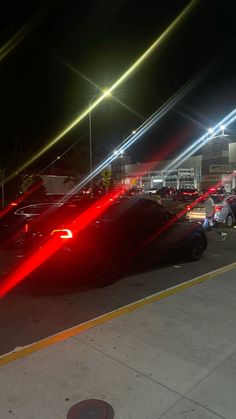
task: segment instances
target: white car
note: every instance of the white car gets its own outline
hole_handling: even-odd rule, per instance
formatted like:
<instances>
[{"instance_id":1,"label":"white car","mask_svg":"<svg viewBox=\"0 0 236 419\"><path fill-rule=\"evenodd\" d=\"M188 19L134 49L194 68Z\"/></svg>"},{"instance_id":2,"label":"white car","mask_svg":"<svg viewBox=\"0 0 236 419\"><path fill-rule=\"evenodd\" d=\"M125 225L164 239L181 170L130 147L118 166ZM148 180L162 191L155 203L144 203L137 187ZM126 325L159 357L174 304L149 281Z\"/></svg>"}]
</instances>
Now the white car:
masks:
<instances>
[{"instance_id":1,"label":"white car","mask_svg":"<svg viewBox=\"0 0 236 419\"><path fill-rule=\"evenodd\" d=\"M150 194L148 195L157 194L158 189L156 188L150 188L152 189L148 189L144 191L144 194Z\"/></svg>"},{"instance_id":2,"label":"white car","mask_svg":"<svg viewBox=\"0 0 236 419\"><path fill-rule=\"evenodd\" d=\"M230 195L228 196L216 194L217 195L211 195L212 200L213 199L215 207L214 220L217 223L223 223L228 227L232 227L235 222L236 224L236 195ZM198 203L193 207L189 206L186 214L186 218L192 221L203 221L205 218L205 210L204 201Z\"/></svg>"}]
</instances>

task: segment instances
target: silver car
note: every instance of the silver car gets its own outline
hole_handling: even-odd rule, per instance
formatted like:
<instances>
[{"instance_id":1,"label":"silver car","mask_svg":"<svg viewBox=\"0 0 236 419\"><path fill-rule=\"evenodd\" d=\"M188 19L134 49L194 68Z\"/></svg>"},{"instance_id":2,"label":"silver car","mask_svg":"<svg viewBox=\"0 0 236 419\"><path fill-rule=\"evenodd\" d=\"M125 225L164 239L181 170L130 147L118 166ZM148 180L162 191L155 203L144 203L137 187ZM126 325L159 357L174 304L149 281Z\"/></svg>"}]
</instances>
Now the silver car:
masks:
<instances>
[{"instance_id":1,"label":"silver car","mask_svg":"<svg viewBox=\"0 0 236 419\"><path fill-rule=\"evenodd\" d=\"M232 227L235 222L236 224L236 195L230 195L228 196L216 194L217 195L211 195L212 200L213 198L215 208L214 219L215 223L223 223L228 227ZM186 218L193 221L203 221L205 217L205 210L204 201L198 203L193 207L189 206L186 214Z\"/></svg>"}]
</instances>

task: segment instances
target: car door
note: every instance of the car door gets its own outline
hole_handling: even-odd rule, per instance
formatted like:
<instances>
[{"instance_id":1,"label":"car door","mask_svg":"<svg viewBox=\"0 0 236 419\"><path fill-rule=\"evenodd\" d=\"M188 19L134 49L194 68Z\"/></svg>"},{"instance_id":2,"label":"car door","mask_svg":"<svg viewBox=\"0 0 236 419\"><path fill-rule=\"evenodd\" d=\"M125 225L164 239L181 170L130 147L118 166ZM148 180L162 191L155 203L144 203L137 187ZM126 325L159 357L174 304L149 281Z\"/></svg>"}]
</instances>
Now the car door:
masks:
<instances>
[{"instance_id":1,"label":"car door","mask_svg":"<svg viewBox=\"0 0 236 419\"><path fill-rule=\"evenodd\" d=\"M173 235L172 235L174 215L169 210L153 201L146 200L136 213L136 223L138 224L133 235L135 249L137 258L148 263L156 262L162 258L169 250L173 244Z\"/></svg>"},{"instance_id":2,"label":"car door","mask_svg":"<svg viewBox=\"0 0 236 419\"><path fill-rule=\"evenodd\" d=\"M234 219L235 222L236 220L236 196L234 195L229 197L228 197L226 201L229 206L230 210L233 215Z\"/></svg>"}]
</instances>

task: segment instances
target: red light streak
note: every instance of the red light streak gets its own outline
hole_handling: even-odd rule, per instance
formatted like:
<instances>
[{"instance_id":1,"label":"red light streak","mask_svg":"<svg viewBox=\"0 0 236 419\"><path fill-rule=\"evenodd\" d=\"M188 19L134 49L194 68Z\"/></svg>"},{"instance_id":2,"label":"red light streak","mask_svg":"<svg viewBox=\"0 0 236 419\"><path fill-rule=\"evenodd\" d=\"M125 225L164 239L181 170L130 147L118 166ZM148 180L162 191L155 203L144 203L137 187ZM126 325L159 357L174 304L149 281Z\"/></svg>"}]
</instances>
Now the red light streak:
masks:
<instances>
[{"instance_id":1,"label":"red light streak","mask_svg":"<svg viewBox=\"0 0 236 419\"><path fill-rule=\"evenodd\" d=\"M62 247L66 239L61 239L59 236L51 237L51 235L43 246L43 247L37 250L3 281L0 286L0 298L4 297L8 292L21 282L31 273L43 263L58 250ZM74 220L69 226L69 230L73 231L73 234L77 234L87 226L90 222L94 221L97 217L101 215L104 210L116 199L123 193L123 189L117 191L109 193L106 197L102 199L95 203L76 218Z\"/></svg>"}]
</instances>

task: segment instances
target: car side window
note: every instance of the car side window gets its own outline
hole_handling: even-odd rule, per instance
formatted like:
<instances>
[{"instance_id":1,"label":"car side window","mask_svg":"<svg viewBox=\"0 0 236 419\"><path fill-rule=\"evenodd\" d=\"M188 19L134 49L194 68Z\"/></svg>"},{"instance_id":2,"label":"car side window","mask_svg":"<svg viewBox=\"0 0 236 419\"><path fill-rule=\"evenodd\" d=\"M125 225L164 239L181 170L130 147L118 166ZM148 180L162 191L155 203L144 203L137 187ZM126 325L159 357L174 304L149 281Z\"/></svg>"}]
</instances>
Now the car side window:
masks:
<instances>
[{"instance_id":1,"label":"car side window","mask_svg":"<svg viewBox=\"0 0 236 419\"><path fill-rule=\"evenodd\" d=\"M29 205L18 209L14 214L16 215L20 215L26 217L38 216L42 214L55 205L49 204L36 204L34 205ZM57 207L56 205L55 208Z\"/></svg>"},{"instance_id":2,"label":"car side window","mask_svg":"<svg viewBox=\"0 0 236 419\"><path fill-rule=\"evenodd\" d=\"M16 210L14 214L17 215L30 216L35 215L39 215L39 209L37 205L28 205L30 206L23 207L17 210Z\"/></svg>"}]
</instances>

